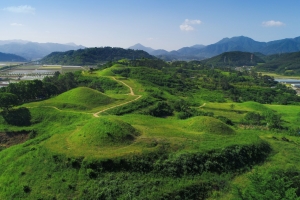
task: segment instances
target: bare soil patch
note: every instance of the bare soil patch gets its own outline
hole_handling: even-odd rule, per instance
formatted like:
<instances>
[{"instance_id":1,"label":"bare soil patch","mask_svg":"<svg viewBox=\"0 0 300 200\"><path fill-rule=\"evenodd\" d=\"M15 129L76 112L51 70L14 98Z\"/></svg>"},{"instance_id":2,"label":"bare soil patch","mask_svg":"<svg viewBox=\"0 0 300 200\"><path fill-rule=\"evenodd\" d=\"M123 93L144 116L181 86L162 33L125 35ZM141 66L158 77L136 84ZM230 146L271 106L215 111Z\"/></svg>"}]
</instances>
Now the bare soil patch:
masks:
<instances>
[{"instance_id":1,"label":"bare soil patch","mask_svg":"<svg viewBox=\"0 0 300 200\"><path fill-rule=\"evenodd\" d=\"M6 148L11 146L14 145L22 143L28 140L29 138L29 132L23 131L21 132L0 132L0 147L2 147Z\"/></svg>"}]
</instances>

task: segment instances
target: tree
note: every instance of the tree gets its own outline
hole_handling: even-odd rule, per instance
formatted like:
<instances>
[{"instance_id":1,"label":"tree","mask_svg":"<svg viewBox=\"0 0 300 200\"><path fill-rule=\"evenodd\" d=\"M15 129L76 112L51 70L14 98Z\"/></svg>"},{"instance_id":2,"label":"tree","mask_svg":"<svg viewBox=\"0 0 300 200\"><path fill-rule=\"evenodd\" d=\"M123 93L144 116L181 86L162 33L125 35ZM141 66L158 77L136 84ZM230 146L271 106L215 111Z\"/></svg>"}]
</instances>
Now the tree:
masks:
<instances>
[{"instance_id":1,"label":"tree","mask_svg":"<svg viewBox=\"0 0 300 200\"><path fill-rule=\"evenodd\" d=\"M259 113L253 112L248 112L245 116L243 120L245 123L253 125L260 125L261 123L262 118L263 120L263 115L262 117Z\"/></svg>"},{"instance_id":2,"label":"tree","mask_svg":"<svg viewBox=\"0 0 300 200\"><path fill-rule=\"evenodd\" d=\"M173 114L173 110L172 109L166 102L162 101L161 101L157 103L151 108L150 107L149 114L156 117L160 117L169 116Z\"/></svg>"},{"instance_id":3,"label":"tree","mask_svg":"<svg viewBox=\"0 0 300 200\"><path fill-rule=\"evenodd\" d=\"M283 200L281 199L290 200L300 200L296 193L297 188L293 187L293 183L290 178L285 173L277 172L272 172L264 173L254 172L248 176L250 183L248 187L243 191L239 187L237 193L238 199L245 200L267 199L278 200Z\"/></svg>"},{"instance_id":4,"label":"tree","mask_svg":"<svg viewBox=\"0 0 300 200\"><path fill-rule=\"evenodd\" d=\"M18 98L15 94L9 93L0 93L0 108L2 108L5 112L9 111L9 107L10 108L14 106L18 105L19 101L18 102Z\"/></svg>"},{"instance_id":5,"label":"tree","mask_svg":"<svg viewBox=\"0 0 300 200\"><path fill-rule=\"evenodd\" d=\"M272 129L282 129L282 125L283 121L281 118L281 115L279 115L272 111L268 111L263 114L267 123L269 128Z\"/></svg>"}]
</instances>

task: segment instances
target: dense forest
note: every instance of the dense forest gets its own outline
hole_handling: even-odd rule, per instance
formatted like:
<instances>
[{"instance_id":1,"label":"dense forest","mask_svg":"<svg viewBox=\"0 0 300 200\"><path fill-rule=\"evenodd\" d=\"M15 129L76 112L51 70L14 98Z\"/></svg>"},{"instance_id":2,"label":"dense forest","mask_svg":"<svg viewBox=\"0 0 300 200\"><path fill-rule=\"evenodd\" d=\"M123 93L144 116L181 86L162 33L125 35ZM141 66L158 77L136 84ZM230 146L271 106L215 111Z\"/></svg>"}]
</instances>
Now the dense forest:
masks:
<instances>
[{"instance_id":1,"label":"dense forest","mask_svg":"<svg viewBox=\"0 0 300 200\"><path fill-rule=\"evenodd\" d=\"M255 54L247 52L234 51L232 52L226 52L219 55L206 60L201 61L207 65L211 65L220 67L222 66L226 67L227 66L235 67L246 66L254 66L258 64L259 63L264 63L265 61L261 58Z\"/></svg>"},{"instance_id":2,"label":"dense forest","mask_svg":"<svg viewBox=\"0 0 300 200\"><path fill-rule=\"evenodd\" d=\"M300 73L300 52L295 52L297 53L292 53L278 54L267 56L265 57L266 63L257 66L257 70L268 72L273 72L286 75L299 75Z\"/></svg>"},{"instance_id":3,"label":"dense forest","mask_svg":"<svg viewBox=\"0 0 300 200\"><path fill-rule=\"evenodd\" d=\"M143 51L139 50L126 49L114 47L115 48L109 47L103 47L99 48L95 47L96 48L88 48L76 50L73 50L65 52L54 52L45 57L41 61L41 63L45 64L49 64L72 65L95 65L100 63L104 63L110 61L116 61L125 58L130 59L149 58L153 59L154 57Z\"/></svg>"}]
</instances>

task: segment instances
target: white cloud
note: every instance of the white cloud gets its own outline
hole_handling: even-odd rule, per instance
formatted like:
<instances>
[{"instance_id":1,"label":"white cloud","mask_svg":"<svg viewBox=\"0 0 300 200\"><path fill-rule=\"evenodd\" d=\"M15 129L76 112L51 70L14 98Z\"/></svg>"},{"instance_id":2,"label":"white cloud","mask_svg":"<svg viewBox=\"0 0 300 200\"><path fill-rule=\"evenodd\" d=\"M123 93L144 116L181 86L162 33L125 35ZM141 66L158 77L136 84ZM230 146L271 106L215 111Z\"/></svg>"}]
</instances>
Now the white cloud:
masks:
<instances>
[{"instance_id":1,"label":"white cloud","mask_svg":"<svg viewBox=\"0 0 300 200\"><path fill-rule=\"evenodd\" d=\"M193 20L185 19L185 21L179 26L182 31L193 31L194 29L194 27L190 25L197 25L203 23L199 20Z\"/></svg>"},{"instance_id":2,"label":"white cloud","mask_svg":"<svg viewBox=\"0 0 300 200\"><path fill-rule=\"evenodd\" d=\"M191 26L186 24L182 24L181 26L180 24L180 29L183 31L192 31L195 29Z\"/></svg>"},{"instance_id":3,"label":"white cloud","mask_svg":"<svg viewBox=\"0 0 300 200\"><path fill-rule=\"evenodd\" d=\"M262 26L269 27L271 27L278 26L276 27L280 26L284 26L285 24L283 22L271 20L270 21L266 21L262 22Z\"/></svg>"},{"instance_id":4,"label":"white cloud","mask_svg":"<svg viewBox=\"0 0 300 200\"><path fill-rule=\"evenodd\" d=\"M22 24L16 23L12 23L9 25L14 26L25 26Z\"/></svg>"},{"instance_id":5,"label":"white cloud","mask_svg":"<svg viewBox=\"0 0 300 200\"><path fill-rule=\"evenodd\" d=\"M35 8L32 7L27 5L23 5L21 6L17 6L7 7L3 9L3 10L15 13L21 13L30 14L34 14L35 12Z\"/></svg>"}]
</instances>

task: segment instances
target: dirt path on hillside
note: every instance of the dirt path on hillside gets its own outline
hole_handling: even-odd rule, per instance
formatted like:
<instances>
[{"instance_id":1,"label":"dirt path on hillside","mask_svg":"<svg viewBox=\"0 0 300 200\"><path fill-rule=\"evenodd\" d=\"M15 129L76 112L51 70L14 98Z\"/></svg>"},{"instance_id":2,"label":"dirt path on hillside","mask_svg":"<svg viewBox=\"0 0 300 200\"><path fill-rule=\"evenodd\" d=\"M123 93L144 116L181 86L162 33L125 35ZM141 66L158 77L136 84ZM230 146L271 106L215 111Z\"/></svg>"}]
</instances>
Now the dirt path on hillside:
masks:
<instances>
[{"instance_id":1,"label":"dirt path on hillside","mask_svg":"<svg viewBox=\"0 0 300 200\"><path fill-rule=\"evenodd\" d=\"M201 108L205 106L207 104L205 103L202 105L198 107Z\"/></svg>"},{"instance_id":2,"label":"dirt path on hillside","mask_svg":"<svg viewBox=\"0 0 300 200\"><path fill-rule=\"evenodd\" d=\"M95 117L100 117L97 115L108 110L121 106L128 104L137 100L141 98L143 96L141 95L135 95L134 91L133 91L132 87L131 87L127 84L120 80L118 80L114 77L112 77L114 80L121 83L130 89L130 93L128 95L134 96L138 97L133 100L117 105L113 106L97 112L92 115Z\"/></svg>"},{"instance_id":3,"label":"dirt path on hillside","mask_svg":"<svg viewBox=\"0 0 300 200\"><path fill-rule=\"evenodd\" d=\"M134 99L127 102L123 103L110 107L106 108L95 113L90 113L74 111L62 110L54 106L40 106L26 107L28 108L43 107L47 107L55 109L61 112L65 112L80 113L89 114L93 114L94 117L100 117L97 115L108 110L125 105L130 103L136 101L142 97L142 95L135 95L134 91L133 91L132 87L131 87L127 84L124 82L120 80L118 80L114 77L111 78L114 79L116 81L121 83L130 89L130 93L127 94L129 95L138 97Z\"/></svg>"},{"instance_id":4,"label":"dirt path on hillside","mask_svg":"<svg viewBox=\"0 0 300 200\"><path fill-rule=\"evenodd\" d=\"M29 108L28 109L41 107L48 108L52 108L61 112L64 112L77 113L90 114L94 114L92 113L82 112L78 111L64 110L62 110L54 106L30 106L32 107L28 106L25 108Z\"/></svg>"},{"instance_id":5,"label":"dirt path on hillside","mask_svg":"<svg viewBox=\"0 0 300 200\"><path fill-rule=\"evenodd\" d=\"M133 96L135 95L133 91L132 87L131 87L127 84L120 80L118 80L114 77L112 77L115 81L120 82L124 85L130 89L130 93L129 94Z\"/></svg>"}]
</instances>

